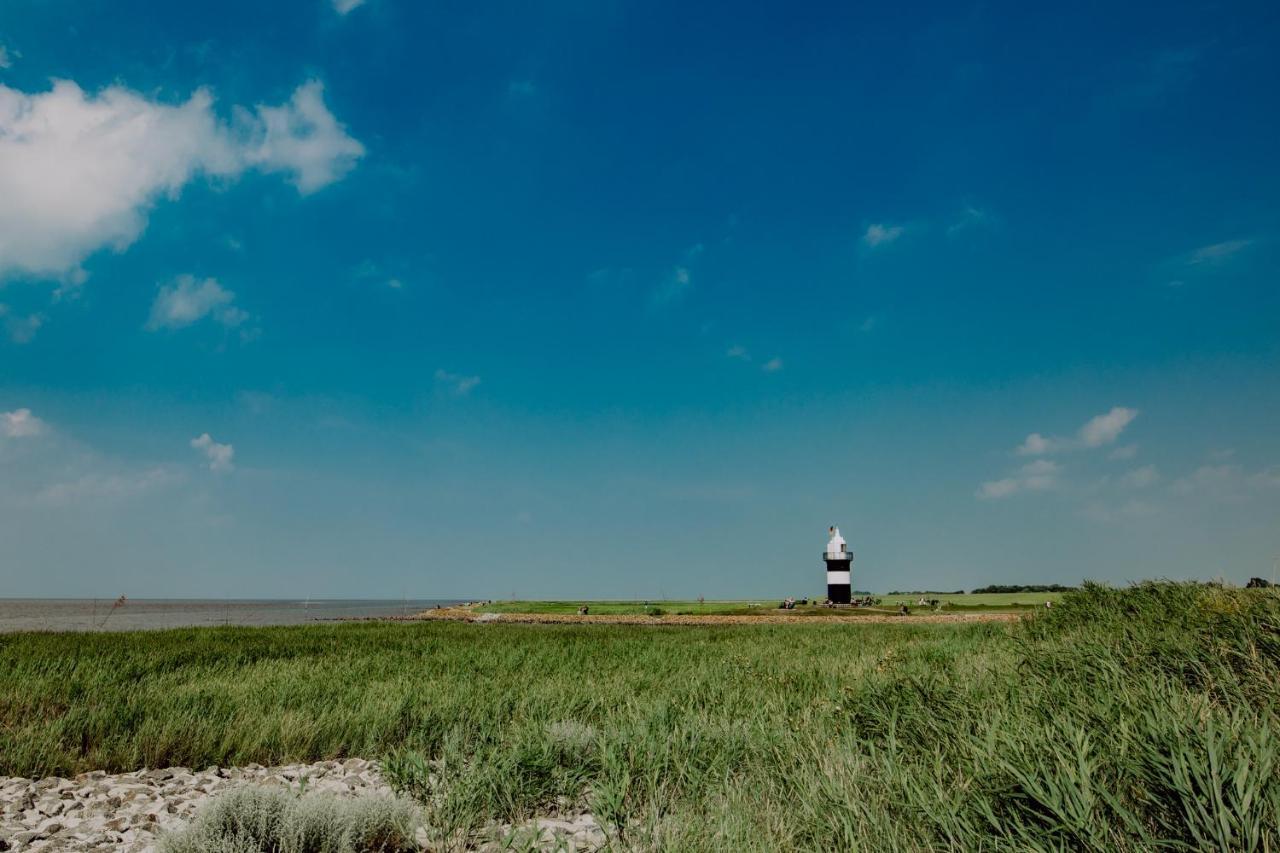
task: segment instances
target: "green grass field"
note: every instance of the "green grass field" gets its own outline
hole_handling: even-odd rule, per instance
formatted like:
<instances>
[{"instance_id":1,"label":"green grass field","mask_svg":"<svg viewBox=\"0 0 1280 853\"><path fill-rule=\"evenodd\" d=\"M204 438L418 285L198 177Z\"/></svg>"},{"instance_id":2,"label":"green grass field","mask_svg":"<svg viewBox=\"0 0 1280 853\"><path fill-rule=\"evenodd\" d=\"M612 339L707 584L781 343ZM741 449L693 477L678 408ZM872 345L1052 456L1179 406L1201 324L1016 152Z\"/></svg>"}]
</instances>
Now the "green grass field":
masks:
<instances>
[{"instance_id":1,"label":"green grass field","mask_svg":"<svg viewBox=\"0 0 1280 853\"><path fill-rule=\"evenodd\" d=\"M1162 583L1121 591L1089 587L1020 624L667 627L437 623L365 623L254 629L223 628L113 634L25 634L0 636L0 774L41 775L175 765L274 763L352 756L383 757L396 785L419 800L443 849L458 848L490 819L516 820L545 811L560 796L584 802L611 828L616 849L716 850L1159 849L1278 849L1280 840L1280 595Z\"/></svg>"},{"instance_id":2,"label":"green grass field","mask_svg":"<svg viewBox=\"0 0 1280 853\"><path fill-rule=\"evenodd\" d=\"M475 607L478 612L574 614L583 603L589 605L591 614L617 614L634 615L643 614L656 608L668 614L717 615L749 615L754 613L777 612L779 599L758 599L734 601L654 600L607 601L580 600L566 601L495 601ZM1043 607L1046 601L1059 601L1063 593L1002 593L998 594L930 595L924 597L940 600L943 611L968 612L1011 610L1029 610ZM902 604L915 608L919 595L880 595L881 607L893 609ZM818 608L824 613L831 614L830 609Z\"/></svg>"}]
</instances>

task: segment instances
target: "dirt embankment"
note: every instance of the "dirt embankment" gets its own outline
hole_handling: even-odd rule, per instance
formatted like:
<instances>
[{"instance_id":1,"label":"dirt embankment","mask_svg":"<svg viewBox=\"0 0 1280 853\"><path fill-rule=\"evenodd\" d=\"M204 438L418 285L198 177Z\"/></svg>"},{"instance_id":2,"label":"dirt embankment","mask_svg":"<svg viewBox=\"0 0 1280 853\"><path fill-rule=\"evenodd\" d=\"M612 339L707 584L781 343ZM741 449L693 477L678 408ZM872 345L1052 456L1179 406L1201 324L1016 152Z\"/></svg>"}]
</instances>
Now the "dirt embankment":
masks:
<instances>
[{"instance_id":1,"label":"dirt embankment","mask_svg":"<svg viewBox=\"0 0 1280 853\"><path fill-rule=\"evenodd\" d=\"M931 613L907 616L884 614L804 615L782 611L749 615L674 615L650 616L638 614L595 614L485 613L465 608L454 607L429 610L405 617L388 617L398 621L428 621L432 620L482 622L558 624L706 625L811 624L843 624L847 625L1000 622L1017 621L1023 614L1016 612L996 612L957 614Z\"/></svg>"}]
</instances>

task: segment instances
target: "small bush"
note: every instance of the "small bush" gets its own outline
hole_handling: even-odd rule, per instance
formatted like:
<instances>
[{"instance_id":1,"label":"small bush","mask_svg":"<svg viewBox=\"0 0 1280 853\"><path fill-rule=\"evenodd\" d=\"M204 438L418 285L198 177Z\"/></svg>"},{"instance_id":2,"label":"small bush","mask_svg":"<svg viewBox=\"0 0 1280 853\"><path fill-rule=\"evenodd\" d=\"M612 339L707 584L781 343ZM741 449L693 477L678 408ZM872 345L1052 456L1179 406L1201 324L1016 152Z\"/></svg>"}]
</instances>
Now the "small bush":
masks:
<instances>
[{"instance_id":1,"label":"small bush","mask_svg":"<svg viewBox=\"0 0 1280 853\"><path fill-rule=\"evenodd\" d=\"M161 853L308 853L397 853L419 850L414 834L419 822L416 808L395 798L372 796L348 799L322 794L299 795L285 789L248 786L220 795L201 810L191 826L162 840Z\"/></svg>"}]
</instances>

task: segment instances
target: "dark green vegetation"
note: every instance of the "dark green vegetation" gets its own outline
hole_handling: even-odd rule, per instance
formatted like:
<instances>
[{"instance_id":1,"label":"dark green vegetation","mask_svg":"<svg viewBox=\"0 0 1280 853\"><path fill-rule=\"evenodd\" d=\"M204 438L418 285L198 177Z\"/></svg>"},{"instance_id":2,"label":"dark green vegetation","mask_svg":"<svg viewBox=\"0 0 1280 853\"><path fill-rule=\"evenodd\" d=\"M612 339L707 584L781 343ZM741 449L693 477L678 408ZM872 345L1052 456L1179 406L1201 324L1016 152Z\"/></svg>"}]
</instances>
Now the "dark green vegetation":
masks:
<instances>
[{"instance_id":1,"label":"dark green vegetation","mask_svg":"<svg viewBox=\"0 0 1280 853\"><path fill-rule=\"evenodd\" d=\"M1069 592L1075 588L1056 584L1042 584L1040 585L990 585L971 590L971 594L991 594L1037 592Z\"/></svg>"},{"instance_id":2,"label":"dark green vegetation","mask_svg":"<svg viewBox=\"0 0 1280 853\"><path fill-rule=\"evenodd\" d=\"M368 624L262 629L227 628L116 635L13 635L0 638L0 773L45 774L84 770L388 756L393 779L420 799L435 834L458 843L491 818L516 819L542 811L559 796L584 799L615 834L617 845L674 849L1278 849L1280 843L1280 599L1273 591L1148 583L1122 592L1090 585L1020 625L807 625L708 627Z\"/></svg>"}]
</instances>

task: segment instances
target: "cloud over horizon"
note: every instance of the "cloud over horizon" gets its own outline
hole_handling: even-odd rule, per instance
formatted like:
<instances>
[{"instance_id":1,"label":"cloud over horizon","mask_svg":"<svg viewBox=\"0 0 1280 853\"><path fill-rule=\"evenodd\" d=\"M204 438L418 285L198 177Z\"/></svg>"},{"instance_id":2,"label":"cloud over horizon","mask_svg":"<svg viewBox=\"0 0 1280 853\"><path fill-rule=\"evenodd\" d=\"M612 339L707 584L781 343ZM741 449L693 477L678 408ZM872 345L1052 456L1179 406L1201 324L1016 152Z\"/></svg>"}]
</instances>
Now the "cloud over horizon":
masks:
<instances>
[{"instance_id":1,"label":"cloud over horizon","mask_svg":"<svg viewBox=\"0 0 1280 853\"><path fill-rule=\"evenodd\" d=\"M20 408L12 411L0 413L0 436L8 438L24 438L35 437L43 434L47 428L46 424L32 413L29 408Z\"/></svg>"}]
</instances>

